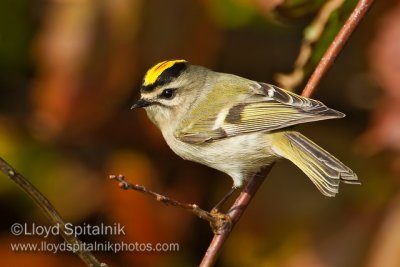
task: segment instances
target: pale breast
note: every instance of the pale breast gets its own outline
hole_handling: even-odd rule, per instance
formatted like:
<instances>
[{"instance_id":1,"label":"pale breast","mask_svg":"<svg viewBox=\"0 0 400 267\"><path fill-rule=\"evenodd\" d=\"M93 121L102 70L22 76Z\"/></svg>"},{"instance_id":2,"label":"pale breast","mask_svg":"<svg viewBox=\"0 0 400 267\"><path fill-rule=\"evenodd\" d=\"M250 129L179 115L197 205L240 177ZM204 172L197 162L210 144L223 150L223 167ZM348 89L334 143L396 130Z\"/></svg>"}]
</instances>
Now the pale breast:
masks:
<instances>
[{"instance_id":1,"label":"pale breast","mask_svg":"<svg viewBox=\"0 0 400 267\"><path fill-rule=\"evenodd\" d=\"M255 173L262 167L270 164L276 157L270 149L270 139L267 133L251 133L223 139L213 142L196 145L185 143L177 139L172 135L163 135L168 144L175 153L184 159L200 163L223 172L231 176L236 186L241 186L244 180L248 178L247 176Z\"/></svg>"}]
</instances>

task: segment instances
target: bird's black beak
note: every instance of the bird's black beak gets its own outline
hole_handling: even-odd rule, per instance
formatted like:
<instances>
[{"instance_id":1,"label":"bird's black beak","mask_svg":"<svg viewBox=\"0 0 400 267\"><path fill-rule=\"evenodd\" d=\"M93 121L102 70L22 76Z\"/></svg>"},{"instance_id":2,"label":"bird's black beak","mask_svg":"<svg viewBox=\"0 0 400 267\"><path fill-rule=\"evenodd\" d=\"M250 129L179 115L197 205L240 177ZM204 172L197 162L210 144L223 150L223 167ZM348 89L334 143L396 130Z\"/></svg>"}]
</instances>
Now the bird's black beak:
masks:
<instances>
[{"instance_id":1,"label":"bird's black beak","mask_svg":"<svg viewBox=\"0 0 400 267\"><path fill-rule=\"evenodd\" d=\"M140 99L130 107L132 108L130 109L141 108L146 107L151 105L153 103L148 100L144 99Z\"/></svg>"}]
</instances>

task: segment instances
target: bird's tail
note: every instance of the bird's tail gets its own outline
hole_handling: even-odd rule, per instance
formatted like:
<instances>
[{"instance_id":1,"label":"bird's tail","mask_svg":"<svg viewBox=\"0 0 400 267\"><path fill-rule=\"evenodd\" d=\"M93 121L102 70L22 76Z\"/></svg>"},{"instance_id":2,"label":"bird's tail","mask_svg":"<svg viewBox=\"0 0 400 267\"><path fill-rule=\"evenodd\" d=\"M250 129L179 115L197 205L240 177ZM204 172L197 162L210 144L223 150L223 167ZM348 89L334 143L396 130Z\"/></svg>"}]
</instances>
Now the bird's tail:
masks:
<instances>
[{"instance_id":1,"label":"bird's tail","mask_svg":"<svg viewBox=\"0 0 400 267\"><path fill-rule=\"evenodd\" d=\"M313 142L298 132L292 131L287 132L277 132L273 134L273 140L272 145L274 152L292 162L304 172L324 195L331 197L338 193L338 189L340 181L352 184L359 184L357 176L353 171L333 156Z\"/></svg>"}]
</instances>

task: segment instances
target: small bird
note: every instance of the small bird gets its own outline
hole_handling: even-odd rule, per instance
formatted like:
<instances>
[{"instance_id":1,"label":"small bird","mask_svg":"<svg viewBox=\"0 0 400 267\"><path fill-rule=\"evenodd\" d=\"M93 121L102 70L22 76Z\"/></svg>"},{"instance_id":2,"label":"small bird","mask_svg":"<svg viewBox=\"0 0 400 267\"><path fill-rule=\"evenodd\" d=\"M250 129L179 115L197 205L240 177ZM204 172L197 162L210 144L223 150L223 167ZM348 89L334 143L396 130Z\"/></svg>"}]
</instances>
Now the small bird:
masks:
<instances>
[{"instance_id":1,"label":"small bird","mask_svg":"<svg viewBox=\"0 0 400 267\"><path fill-rule=\"evenodd\" d=\"M233 187L225 199L263 168L280 158L287 158L307 175L323 195L331 197L337 195L340 182L358 184L357 175L340 161L300 133L289 127L301 123L345 117L343 113L329 108L319 101L303 97L270 84L254 81L230 74L215 72L204 67L190 64L184 60L170 60L158 63L146 72L141 88L141 97L131 108L145 108L149 118L161 131L164 138L172 150L184 159L200 163L228 174L233 180Z\"/></svg>"}]
</instances>

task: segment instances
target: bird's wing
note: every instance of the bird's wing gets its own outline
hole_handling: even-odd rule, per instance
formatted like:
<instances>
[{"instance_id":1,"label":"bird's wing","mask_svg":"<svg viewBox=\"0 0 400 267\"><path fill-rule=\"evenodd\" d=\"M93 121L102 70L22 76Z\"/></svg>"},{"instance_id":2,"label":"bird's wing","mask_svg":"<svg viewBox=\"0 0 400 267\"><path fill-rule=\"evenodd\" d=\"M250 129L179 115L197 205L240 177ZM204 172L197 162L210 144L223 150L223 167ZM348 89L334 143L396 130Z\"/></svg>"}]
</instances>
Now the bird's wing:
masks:
<instances>
[{"instance_id":1,"label":"bird's wing","mask_svg":"<svg viewBox=\"0 0 400 267\"><path fill-rule=\"evenodd\" d=\"M233 102L226 98L223 103L217 103L219 108L212 107L212 112L205 111L195 116L187 116L192 119L190 122L182 123L175 133L175 137L182 141L189 143L198 144L253 132L264 131L271 131L302 123L327 119L344 117L344 114L335 110L329 108L319 101L303 97L275 86L263 83L256 83L251 85L245 93L241 93L243 101ZM208 98L208 103L213 100ZM244 98L243 94L247 94Z\"/></svg>"}]
</instances>

